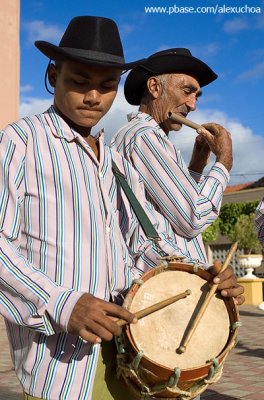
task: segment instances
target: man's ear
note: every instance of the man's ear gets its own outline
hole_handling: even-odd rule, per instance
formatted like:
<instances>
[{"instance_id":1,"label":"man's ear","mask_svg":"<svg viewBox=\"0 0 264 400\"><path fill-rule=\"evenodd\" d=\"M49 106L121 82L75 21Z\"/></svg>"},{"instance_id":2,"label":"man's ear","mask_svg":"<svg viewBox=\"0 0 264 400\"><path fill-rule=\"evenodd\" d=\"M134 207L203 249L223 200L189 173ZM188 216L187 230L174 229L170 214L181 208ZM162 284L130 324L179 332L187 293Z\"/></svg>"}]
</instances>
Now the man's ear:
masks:
<instances>
[{"instance_id":1,"label":"man's ear","mask_svg":"<svg viewBox=\"0 0 264 400\"><path fill-rule=\"evenodd\" d=\"M150 77L147 82L147 87L149 92L153 99L156 99L160 97L162 91L162 87L160 79L158 77L152 76L154 77Z\"/></svg>"},{"instance_id":2,"label":"man's ear","mask_svg":"<svg viewBox=\"0 0 264 400\"><path fill-rule=\"evenodd\" d=\"M48 72L48 80L51 87L55 87L58 73L57 67L53 64L52 63L49 65Z\"/></svg>"}]
</instances>

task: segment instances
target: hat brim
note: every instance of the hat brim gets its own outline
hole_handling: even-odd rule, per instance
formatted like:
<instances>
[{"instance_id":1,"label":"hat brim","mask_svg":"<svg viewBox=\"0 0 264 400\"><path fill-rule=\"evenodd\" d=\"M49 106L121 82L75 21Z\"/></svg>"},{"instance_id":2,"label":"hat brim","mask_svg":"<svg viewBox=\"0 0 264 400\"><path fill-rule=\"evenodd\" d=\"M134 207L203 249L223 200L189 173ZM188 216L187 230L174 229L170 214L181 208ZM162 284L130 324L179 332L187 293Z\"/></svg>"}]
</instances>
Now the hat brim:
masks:
<instances>
[{"instance_id":1,"label":"hat brim","mask_svg":"<svg viewBox=\"0 0 264 400\"><path fill-rule=\"evenodd\" d=\"M147 81L149 77L161 74L174 73L181 73L193 76L197 79L201 87L205 86L217 79L217 74L206 64L200 60L192 56L177 54L168 54L159 57L156 59L154 58L147 61L144 65L135 67L127 76L124 87L124 92L126 100L132 105L139 105L141 102L141 98L143 93L144 85Z\"/></svg>"},{"instance_id":2,"label":"hat brim","mask_svg":"<svg viewBox=\"0 0 264 400\"><path fill-rule=\"evenodd\" d=\"M35 46L46 56L50 59L55 61L68 60L76 61L90 65L95 65L115 68L123 70L128 70L138 66L146 61L143 59L128 63L125 63L123 58L106 53L102 52L92 51L79 49L75 49L64 47L64 48L57 46L45 41L36 41Z\"/></svg>"}]
</instances>

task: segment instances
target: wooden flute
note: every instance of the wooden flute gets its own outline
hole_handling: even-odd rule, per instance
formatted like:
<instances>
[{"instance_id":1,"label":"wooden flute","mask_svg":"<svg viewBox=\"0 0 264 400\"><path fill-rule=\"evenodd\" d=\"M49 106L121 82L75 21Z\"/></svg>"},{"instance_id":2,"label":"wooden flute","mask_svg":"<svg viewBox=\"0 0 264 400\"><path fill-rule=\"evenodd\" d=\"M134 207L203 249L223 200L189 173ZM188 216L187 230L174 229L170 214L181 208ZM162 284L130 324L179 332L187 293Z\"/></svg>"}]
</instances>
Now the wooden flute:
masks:
<instances>
[{"instance_id":1,"label":"wooden flute","mask_svg":"<svg viewBox=\"0 0 264 400\"><path fill-rule=\"evenodd\" d=\"M185 125L189 127L194 129L198 134L200 129L205 129L205 128L198 124L182 116L182 115L170 112L169 111L168 116L169 118L175 121Z\"/></svg>"}]
</instances>

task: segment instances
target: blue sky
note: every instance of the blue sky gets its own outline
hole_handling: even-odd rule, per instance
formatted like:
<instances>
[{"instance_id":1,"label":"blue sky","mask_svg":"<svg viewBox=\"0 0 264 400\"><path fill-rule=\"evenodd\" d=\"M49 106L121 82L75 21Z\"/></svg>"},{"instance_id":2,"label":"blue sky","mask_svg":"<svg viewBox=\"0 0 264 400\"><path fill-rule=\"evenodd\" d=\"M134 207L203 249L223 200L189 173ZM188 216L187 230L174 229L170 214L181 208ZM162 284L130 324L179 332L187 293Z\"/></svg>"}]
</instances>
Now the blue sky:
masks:
<instances>
[{"instance_id":1,"label":"blue sky","mask_svg":"<svg viewBox=\"0 0 264 400\"><path fill-rule=\"evenodd\" d=\"M263 155L264 151L263 103L264 79L264 0L180 0L176 2L165 0L136 0L129 2L119 0L105 1L76 0L72 1L52 0L21 0L20 42L21 58L21 84L20 111L21 115L43 111L53 100L45 90L43 80L47 60L34 46L34 40L47 40L57 45L71 17L79 15L95 15L108 17L114 19L119 27L126 60L131 61L147 56L162 49L173 47L187 47L192 51L193 55L208 63L212 69L220 76L215 82L203 89L203 95L195 112L188 116L198 123L213 121L223 125L232 133L234 149L234 163L231 184L257 180L264 175ZM127 104L123 97L123 82L122 80L117 98L109 114L102 123L105 127L109 138L126 120L126 113L136 110ZM180 133L171 134L172 139L181 150L188 163L195 134L185 127ZM194 11L199 7L217 7L220 12L212 13L189 13L176 13L176 11L183 11L183 7L193 7ZM164 7L160 12L147 13L145 7Z\"/></svg>"}]
</instances>

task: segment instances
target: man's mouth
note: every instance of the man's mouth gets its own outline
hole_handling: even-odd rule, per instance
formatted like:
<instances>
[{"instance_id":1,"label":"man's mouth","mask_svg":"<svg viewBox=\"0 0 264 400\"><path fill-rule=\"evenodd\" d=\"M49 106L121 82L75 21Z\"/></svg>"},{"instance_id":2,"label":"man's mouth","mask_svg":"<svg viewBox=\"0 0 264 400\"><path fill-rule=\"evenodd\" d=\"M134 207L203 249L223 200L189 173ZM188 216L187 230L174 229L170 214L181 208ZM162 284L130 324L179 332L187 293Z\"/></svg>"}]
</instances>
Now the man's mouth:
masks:
<instances>
[{"instance_id":1,"label":"man's mouth","mask_svg":"<svg viewBox=\"0 0 264 400\"><path fill-rule=\"evenodd\" d=\"M79 110L89 112L93 113L91 112L101 112L101 111L100 109L92 108L83 107L79 107Z\"/></svg>"},{"instance_id":2,"label":"man's mouth","mask_svg":"<svg viewBox=\"0 0 264 400\"><path fill-rule=\"evenodd\" d=\"M189 113L182 112L177 113L181 115L185 118L186 118L188 114Z\"/></svg>"}]
</instances>

